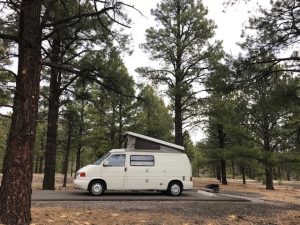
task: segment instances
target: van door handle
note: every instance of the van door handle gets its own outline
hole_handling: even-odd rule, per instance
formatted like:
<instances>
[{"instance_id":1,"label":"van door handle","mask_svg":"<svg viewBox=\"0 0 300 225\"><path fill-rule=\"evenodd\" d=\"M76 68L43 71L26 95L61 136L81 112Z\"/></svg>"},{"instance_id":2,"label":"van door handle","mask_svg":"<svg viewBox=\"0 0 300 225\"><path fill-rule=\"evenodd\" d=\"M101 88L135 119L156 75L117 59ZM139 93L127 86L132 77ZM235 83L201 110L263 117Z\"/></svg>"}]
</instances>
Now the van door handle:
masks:
<instances>
[{"instance_id":1,"label":"van door handle","mask_svg":"<svg viewBox=\"0 0 300 225\"><path fill-rule=\"evenodd\" d=\"M124 171L127 172L127 167L124 167Z\"/></svg>"}]
</instances>

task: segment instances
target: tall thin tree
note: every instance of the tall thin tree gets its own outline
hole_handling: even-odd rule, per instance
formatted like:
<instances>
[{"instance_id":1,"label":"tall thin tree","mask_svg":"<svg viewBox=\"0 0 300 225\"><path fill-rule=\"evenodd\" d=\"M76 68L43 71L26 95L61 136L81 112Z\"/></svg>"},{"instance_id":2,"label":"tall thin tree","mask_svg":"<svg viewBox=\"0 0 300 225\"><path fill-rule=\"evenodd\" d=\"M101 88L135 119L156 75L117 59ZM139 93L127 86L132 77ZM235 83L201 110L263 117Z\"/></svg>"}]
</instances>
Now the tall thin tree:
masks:
<instances>
[{"instance_id":1,"label":"tall thin tree","mask_svg":"<svg viewBox=\"0 0 300 225\"><path fill-rule=\"evenodd\" d=\"M206 18L208 11L199 0L176 0L172 1L164 0L158 4L156 9L150 11L159 26L150 28L146 30L146 42L142 46L145 51L150 54L152 60L160 61L162 66L159 68L140 68L138 71L155 82L161 84L168 86L167 95L171 98L175 117L175 143L183 146L183 133L184 125L198 114L195 109L199 102L196 95L202 91L201 86L207 75L210 69L210 61L218 59L221 55L222 50L220 42L213 43L212 39L214 35L215 26L213 22ZM197 91L194 87L197 86Z\"/></svg>"}]
</instances>

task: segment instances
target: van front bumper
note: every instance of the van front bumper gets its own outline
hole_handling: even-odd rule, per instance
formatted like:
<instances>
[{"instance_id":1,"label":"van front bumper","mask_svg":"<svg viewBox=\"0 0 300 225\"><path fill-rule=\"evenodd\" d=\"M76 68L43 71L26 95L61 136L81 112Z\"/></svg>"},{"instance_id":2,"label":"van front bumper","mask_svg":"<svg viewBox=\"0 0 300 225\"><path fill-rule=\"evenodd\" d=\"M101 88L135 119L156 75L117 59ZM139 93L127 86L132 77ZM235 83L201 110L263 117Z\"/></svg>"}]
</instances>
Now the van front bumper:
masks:
<instances>
[{"instance_id":1,"label":"van front bumper","mask_svg":"<svg viewBox=\"0 0 300 225\"><path fill-rule=\"evenodd\" d=\"M83 190L88 190L89 181L85 180L78 179L74 179L74 184L76 188Z\"/></svg>"}]
</instances>

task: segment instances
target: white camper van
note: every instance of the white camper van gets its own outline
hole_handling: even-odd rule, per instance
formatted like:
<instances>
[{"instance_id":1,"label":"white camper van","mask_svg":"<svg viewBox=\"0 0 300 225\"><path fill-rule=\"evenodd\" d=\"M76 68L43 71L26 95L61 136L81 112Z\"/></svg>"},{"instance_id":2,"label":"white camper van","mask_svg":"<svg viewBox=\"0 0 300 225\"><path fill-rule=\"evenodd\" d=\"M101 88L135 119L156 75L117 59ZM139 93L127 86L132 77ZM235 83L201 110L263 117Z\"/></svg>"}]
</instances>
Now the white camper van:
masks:
<instances>
[{"instance_id":1,"label":"white camper van","mask_svg":"<svg viewBox=\"0 0 300 225\"><path fill-rule=\"evenodd\" d=\"M77 171L77 175L74 181L75 186L80 189L89 191L93 195L97 196L103 194L105 190L152 190L167 191L169 195L179 196L183 190L191 189L193 185L192 180L191 165L187 156L184 152L184 147L132 132L126 132L123 144L123 149L115 149L111 150L94 164L86 166Z\"/></svg>"}]
</instances>

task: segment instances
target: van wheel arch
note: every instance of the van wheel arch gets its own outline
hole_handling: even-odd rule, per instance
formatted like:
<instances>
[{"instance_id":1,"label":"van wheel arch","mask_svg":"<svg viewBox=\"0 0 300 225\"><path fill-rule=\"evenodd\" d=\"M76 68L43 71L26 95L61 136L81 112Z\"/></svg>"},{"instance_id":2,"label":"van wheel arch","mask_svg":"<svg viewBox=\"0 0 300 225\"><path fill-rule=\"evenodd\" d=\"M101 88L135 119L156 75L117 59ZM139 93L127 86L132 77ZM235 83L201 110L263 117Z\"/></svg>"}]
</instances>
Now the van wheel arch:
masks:
<instances>
[{"instance_id":1,"label":"van wheel arch","mask_svg":"<svg viewBox=\"0 0 300 225\"><path fill-rule=\"evenodd\" d=\"M103 186L103 190L102 191L99 195L103 194L105 190L106 191L107 190L107 186L106 182L102 179L94 179L90 181L88 187L88 192L89 190L90 194L95 195L97 194L93 194L93 193L91 189L94 184L99 183Z\"/></svg>"},{"instance_id":2,"label":"van wheel arch","mask_svg":"<svg viewBox=\"0 0 300 225\"><path fill-rule=\"evenodd\" d=\"M183 185L181 181L179 180L171 180L168 185L167 192L169 195L176 196L180 196L183 190Z\"/></svg>"}]
</instances>

